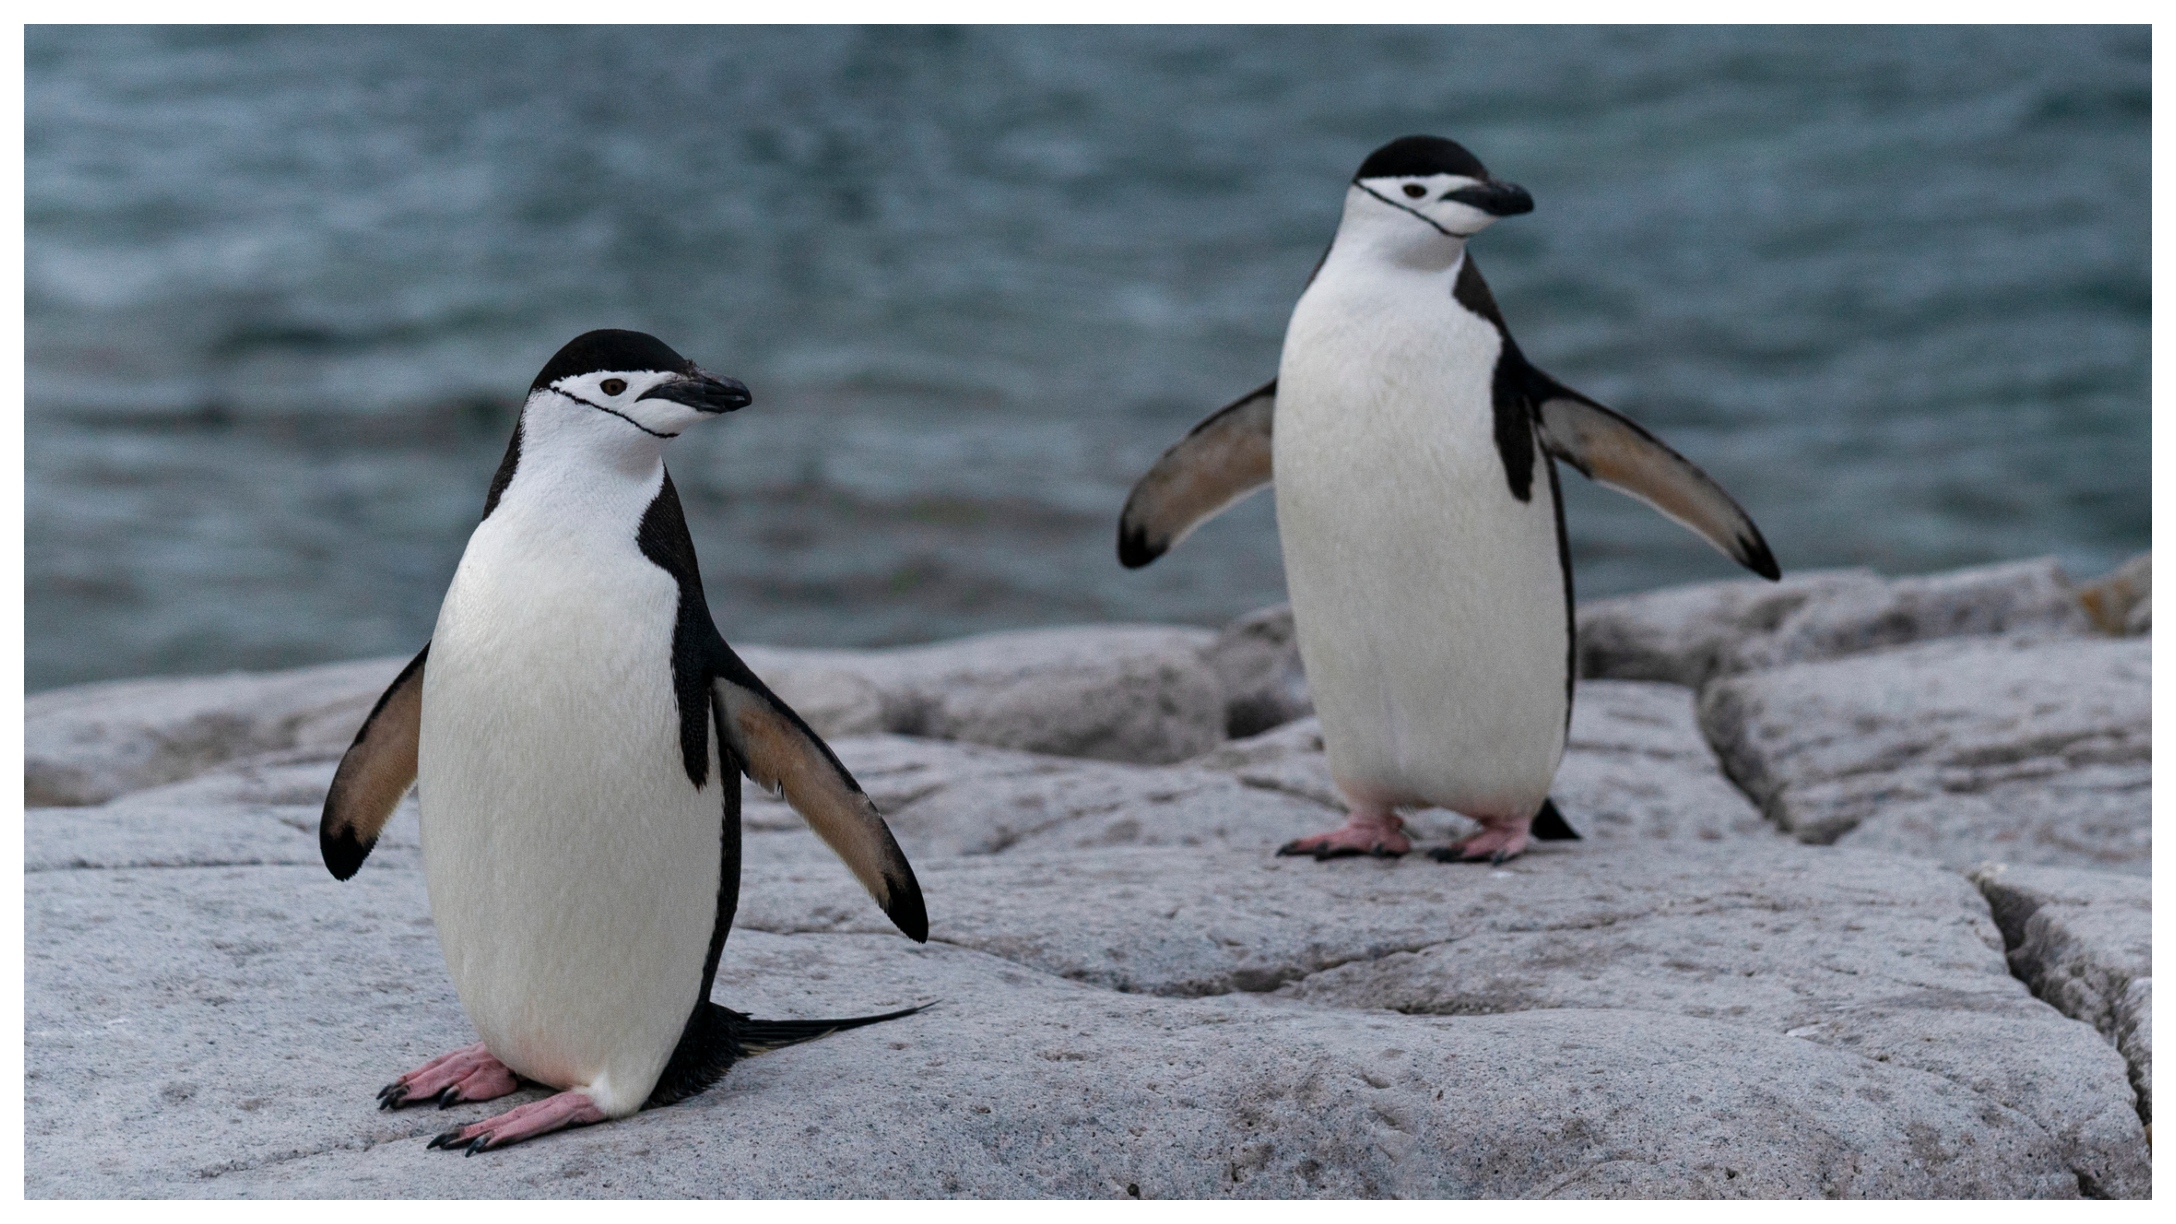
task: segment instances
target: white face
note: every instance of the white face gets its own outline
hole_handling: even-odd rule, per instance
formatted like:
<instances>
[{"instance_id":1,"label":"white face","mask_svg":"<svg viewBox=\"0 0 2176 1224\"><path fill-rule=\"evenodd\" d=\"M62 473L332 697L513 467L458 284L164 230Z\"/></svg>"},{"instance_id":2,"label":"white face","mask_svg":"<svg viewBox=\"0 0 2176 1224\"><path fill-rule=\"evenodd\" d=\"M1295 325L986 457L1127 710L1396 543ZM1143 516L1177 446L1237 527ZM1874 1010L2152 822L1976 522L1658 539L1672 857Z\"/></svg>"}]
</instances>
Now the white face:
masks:
<instances>
[{"instance_id":1,"label":"white face","mask_svg":"<svg viewBox=\"0 0 2176 1224\"><path fill-rule=\"evenodd\" d=\"M654 371L601 371L563 378L549 385L557 404L570 411L620 418L618 422L593 421L588 424L641 432L657 439L669 439L709 416L717 415L670 397L675 385L686 387L689 381L677 373Z\"/></svg>"},{"instance_id":2,"label":"white face","mask_svg":"<svg viewBox=\"0 0 2176 1224\"><path fill-rule=\"evenodd\" d=\"M1405 212L1415 227L1432 225L1440 236L1463 239L1478 233L1500 218L1471 204L1447 197L1463 189L1487 186L1482 180L1460 175L1440 173L1422 177L1378 177L1359 180L1353 185L1382 203L1384 207Z\"/></svg>"}]
</instances>

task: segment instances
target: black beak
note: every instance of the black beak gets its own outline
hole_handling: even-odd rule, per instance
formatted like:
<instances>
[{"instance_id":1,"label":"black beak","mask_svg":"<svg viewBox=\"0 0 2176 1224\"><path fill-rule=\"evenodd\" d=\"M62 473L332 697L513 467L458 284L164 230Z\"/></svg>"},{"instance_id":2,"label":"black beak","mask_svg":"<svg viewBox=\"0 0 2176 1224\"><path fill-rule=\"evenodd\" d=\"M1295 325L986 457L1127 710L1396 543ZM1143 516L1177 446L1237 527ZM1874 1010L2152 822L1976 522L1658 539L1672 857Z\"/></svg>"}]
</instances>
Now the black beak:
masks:
<instances>
[{"instance_id":1,"label":"black beak","mask_svg":"<svg viewBox=\"0 0 2176 1224\"><path fill-rule=\"evenodd\" d=\"M1450 192L1445 198L1469 205L1497 217L1517 215L1533 211L1533 201L1525 189L1515 184L1491 181Z\"/></svg>"},{"instance_id":2,"label":"black beak","mask_svg":"<svg viewBox=\"0 0 2176 1224\"><path fill-rule=\"evenodd\" d=\"M745 407L753 401L746 386L736 379L712 375L697 369L693 374L677 377L660 384L642 395L641 399L664 399L708 413L726 413Z\"/></svg>"}]
</instances>

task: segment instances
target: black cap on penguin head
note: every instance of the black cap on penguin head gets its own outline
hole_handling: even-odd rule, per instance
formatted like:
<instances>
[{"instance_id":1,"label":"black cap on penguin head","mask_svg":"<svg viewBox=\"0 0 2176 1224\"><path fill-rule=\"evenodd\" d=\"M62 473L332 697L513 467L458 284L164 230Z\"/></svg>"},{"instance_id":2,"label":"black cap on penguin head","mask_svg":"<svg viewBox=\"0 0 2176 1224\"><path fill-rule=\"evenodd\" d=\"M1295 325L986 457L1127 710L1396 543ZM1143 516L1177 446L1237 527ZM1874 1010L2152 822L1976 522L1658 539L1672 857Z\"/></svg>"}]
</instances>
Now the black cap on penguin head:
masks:
<instances>
[{"instance_id":1,"label":"black cap on penguin head","mask_svg":"<svg viewBox=\"0 0 2176 1224\"><path fill-rule=\"evenodd\" d=\"M555 354L532 383L531 391L547 388L564 378L600 371L633 371L646 370L677 373L691 378L702 374L693 363L653 336L637 331L617 329L601 329L586 332L570 341Z\"/></svg>"},{"instance_id":2,"label":"black cap on penguin head","mask_svg":"<svg viewBox=\"0 0 2176 1224\"><path fill-rule=\"evenodd\" d=\"M1367 157L1355 175L1355 181L1380 177L1425 177L1438 174L1449 174L1489 181L1490 177L1481 162L1460 144L1444 138L1424 135L1413 135L1397 139L1377 149Z\"/></svg>"}]
</instances>

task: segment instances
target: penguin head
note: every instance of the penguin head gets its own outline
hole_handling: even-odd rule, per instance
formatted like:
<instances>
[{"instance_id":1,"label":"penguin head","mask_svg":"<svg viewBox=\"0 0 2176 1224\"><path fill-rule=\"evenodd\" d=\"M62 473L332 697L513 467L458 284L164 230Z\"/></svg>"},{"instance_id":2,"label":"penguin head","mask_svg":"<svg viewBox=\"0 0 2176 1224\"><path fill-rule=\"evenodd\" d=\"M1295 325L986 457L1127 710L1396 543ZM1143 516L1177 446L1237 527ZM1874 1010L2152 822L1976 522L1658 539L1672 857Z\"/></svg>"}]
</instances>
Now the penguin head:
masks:
<instances>
[{"instance_id":1,"label":"penguin head","mask_svg":"<svg viewBox=\"0 0 2176 1224\"><path fill-rule=\"evenodd\" d=\"M706 372L651 335L635 331L608 329L584 332L559 350L534 379L523 413L525 430L553 426L606 441L660 444L707 417L733 411L752 402L749 390L739 381Z\"/></svg>"},{"instance_id":2,"label":"penguin head","mask_svg":"<svg viewBox=\"0 0 2176 1224\"><path fill-rule=\"evenodd\" d=\"M1366 158L1353 178L1348 194L1344 226L1362 226L1395 245L1421 250L1441 247L1454 256L1466 240L1503 217L1532 211L1531 196L1520 186L1494 179L1474 155L1452 140L1429 136L1406 136L1378 148Z\"/></svg>"}]
</instances>

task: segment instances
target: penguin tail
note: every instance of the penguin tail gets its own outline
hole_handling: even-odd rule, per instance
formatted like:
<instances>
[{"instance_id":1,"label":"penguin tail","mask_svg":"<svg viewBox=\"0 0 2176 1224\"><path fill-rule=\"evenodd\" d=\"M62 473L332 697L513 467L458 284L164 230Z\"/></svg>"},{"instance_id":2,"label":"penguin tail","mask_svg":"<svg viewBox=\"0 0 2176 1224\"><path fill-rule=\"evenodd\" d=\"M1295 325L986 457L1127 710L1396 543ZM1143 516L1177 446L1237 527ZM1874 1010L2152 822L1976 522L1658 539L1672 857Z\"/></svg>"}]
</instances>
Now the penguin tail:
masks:
<instances>
[{"instance_id":1,"label":"penguin tail","mask_svg":"<svg viewBox=\"0 0 2176 1224\"><path fill-rule=\"evenodd\" d=\"M736 1060L845 1030L912 1016L935 1003L877 1015L822 1020L758 1020L706 1000L695 1009L682 1036L645 1105L647 1109L673 1104L710 1088Z\"/></svg>"},{"instance_id":2,"label":"penguin tail","mask_svg":"<svg viewBox=\"0 0 2176 1224\"><path fill-rule=\"evenodd\" d=\"M1562 815L1550 798L1545 800L1530 827L1530 833L1533 838L1540 841L1582 840L1581 836Z\"/></svg>"},{"instance_id":3,"label":"penguin tail","mask_svg":"<svg viewBox=\"0 0 2176 1224\"><path fill-rule=\"evenodd\" d=\"M760 1020L721 1008L729 1018L729 1031L746 1054L755 1054L823 1037L841 1031L904 1018L934 1006L934 1002L887 1013L846 1018L803 1020Z\"/></svg>"}]
</instances>

